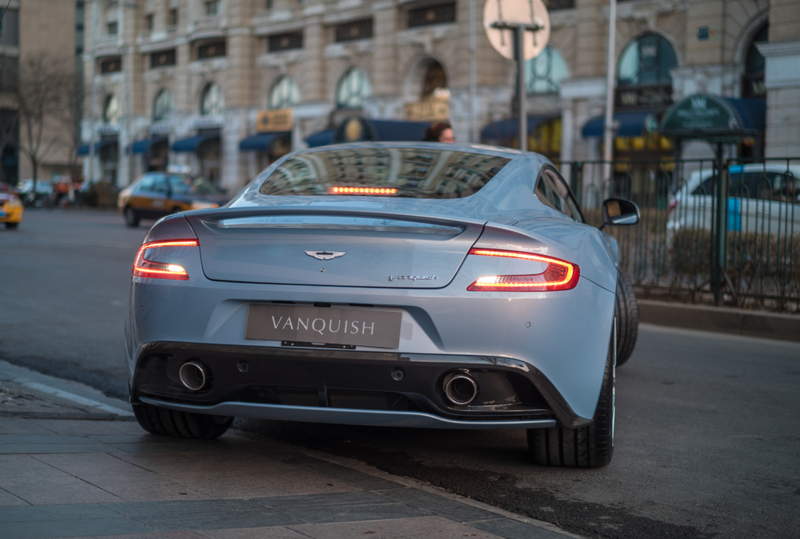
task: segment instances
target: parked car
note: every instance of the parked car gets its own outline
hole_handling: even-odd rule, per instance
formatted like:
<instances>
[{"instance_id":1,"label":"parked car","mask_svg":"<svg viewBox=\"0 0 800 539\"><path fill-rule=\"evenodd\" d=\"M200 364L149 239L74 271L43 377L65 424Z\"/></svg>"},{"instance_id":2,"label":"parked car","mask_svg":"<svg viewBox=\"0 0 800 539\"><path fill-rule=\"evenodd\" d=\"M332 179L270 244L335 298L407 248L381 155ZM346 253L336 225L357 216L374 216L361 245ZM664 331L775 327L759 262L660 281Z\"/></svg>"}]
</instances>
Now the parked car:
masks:
<instances>
[{"instance_id":1,"label":"parked car","mask_svg":"<svg viewBox=\"0 0 800 539\"><path fill-rule=\"evenodd\" d=\"M23 206L17 195L11 192L0 192L0 223L4 223L7 229L16 229L22 220L24 211Z\"/></svg>"},{"instance_id":2,"label":"parked car","mask_svg":"<svg viewBox=\"0 0 800 539\"><path fill-rule=\"evenodd\" d=\"M19 182L18 191L21 200L24 205L30 207L39 207L52 206L54 201L53 185L49 180L37 179L36 182L35 192L34 193L33 179L26 179Z\"/></svg>"},{"instance_id":3,"label":"parked car","mask_svg":"<svg viewBox=\"0 0 800 539\"><path fill-rule=\"evenodd\" d=\"M426 143L361 143L304 150L287 155L265 170L225 208L191 211L163 218L149 231L135 258L126 342L131 403L140 426L154 434L211 439L224 433L235 417L379 426L472 429L526 429L532 460L543 465L591 468L609 464L614 448L615 369L623 349L632 350L636 327L635 296L618 265L618 250L614 238L586 224L573 195L555 167L544 156L485 146ZM635 224L640 216L635 203L611 198L603 203L603 225Z\"/></svg>"},{"instance_id":4,"label":"parked car","mask_svg":"<svg viewBox=\"0 0 800 539\"><path fill-rule=\"evenodd\" d=\"M172 213L195 209L218 207L226 203L230 197L216 185L201 177L180 173L150 172L145 174L128 187L120 191L117 204L128 226L137 228L142 218L156 219Z\"/></svg>"},{"instance_id":5,"label":"parked car","mask_svg":"<svg viewBox=\"0 0 800 539\"><path fill-rule=\"evenodd\" d=\"M728 231L735 231L778 234L785 235L800 234L800 165L789 165L777 162L729 166ZM718 178L713 169L692 172L687 181L681 185L670 201L666 235L671 239L679 229L712 229L715 217L714 210L715 186Z\"/></svg>"}]
</instances>

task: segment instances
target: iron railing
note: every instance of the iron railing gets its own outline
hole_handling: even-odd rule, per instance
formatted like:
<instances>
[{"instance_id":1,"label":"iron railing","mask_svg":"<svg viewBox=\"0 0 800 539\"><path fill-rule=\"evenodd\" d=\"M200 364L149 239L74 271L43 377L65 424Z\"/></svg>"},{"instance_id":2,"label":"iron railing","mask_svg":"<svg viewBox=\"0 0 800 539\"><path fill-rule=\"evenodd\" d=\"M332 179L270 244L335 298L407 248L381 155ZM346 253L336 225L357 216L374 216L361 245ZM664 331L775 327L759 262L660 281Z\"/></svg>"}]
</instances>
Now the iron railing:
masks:
<instances>
[{"instance_id":1,"label":"iron railing","mask_svg":"<svg viewBox=\"0 0 800 539\"><path fill-rule=\"evenodd\" d=\"M728 159L721 168L713 159L673 160L650 162L597 161L565 162L559 165L579 201L589 224L599 225L601 200L611 196L627 198L637 203L641 211L640 225L633 227L614 227L607 230L619 241L621 265L644 292L661 292L689 295L695 302L707 296L719 304L762 307L785 311L800 312L800 158L774 158L770 159Z\"/></svg>"}]
</instances>

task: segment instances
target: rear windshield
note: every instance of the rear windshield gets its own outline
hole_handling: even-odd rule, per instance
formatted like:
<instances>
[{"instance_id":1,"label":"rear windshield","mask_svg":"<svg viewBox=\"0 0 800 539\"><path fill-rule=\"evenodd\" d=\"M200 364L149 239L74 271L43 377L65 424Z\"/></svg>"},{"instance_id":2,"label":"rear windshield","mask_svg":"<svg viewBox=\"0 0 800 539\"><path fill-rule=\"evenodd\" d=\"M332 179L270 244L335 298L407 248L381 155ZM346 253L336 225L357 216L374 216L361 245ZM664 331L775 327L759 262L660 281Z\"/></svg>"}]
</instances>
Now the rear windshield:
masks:
<instances>
[{"instance_id":1,"label":"rear windshield","mask_svg":"<svg viewBox=\"0 0 800 539\"><path fill-rule=\"evenodd\" d=\"M359 148L355 149L334 149L296 155L283 162L262 184L260 192L267 195L309 195L380 196L426 198L461 198L476 193L504 167L511 159L455 150L398 148Z\"/></svg>"}]
</instances>

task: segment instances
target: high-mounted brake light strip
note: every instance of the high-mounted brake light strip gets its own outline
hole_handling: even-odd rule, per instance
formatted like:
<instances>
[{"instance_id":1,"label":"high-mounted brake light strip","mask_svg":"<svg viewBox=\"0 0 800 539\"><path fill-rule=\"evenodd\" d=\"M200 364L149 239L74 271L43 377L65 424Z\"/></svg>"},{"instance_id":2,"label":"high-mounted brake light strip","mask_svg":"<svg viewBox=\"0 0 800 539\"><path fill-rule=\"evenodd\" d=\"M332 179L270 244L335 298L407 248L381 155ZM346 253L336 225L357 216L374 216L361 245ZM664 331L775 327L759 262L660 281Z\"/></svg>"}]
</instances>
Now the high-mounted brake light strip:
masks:
<instances>
[{"instance_id":1,"label":"high-mounted brake light strip","mask_svg":"<svg viewBox=\"0 0 800 539\"><path fill-rule=\"evenodd\" d=\"M335 186L331 188L331 194L346 194L369 195L393 195L397 193L397 188L384 188L362 187L345 187Z\"/></svg>"},{"instance_id":2,"label":"high-mounted brake light strip","mask_svg":"<svg viewBox=\"0 0 800 539\"><path fill-rule=\"evenodd\" d=\"M145 259L144 256L145 251L162 248L179 247L197 247L199 243L197 239L189 239L185 240L154 241L143 244L138 251L132 272L133 276L177 280L188 280L189 276L183 266L176 264L157 262Z\"/></svg>"},{"instance_id":3,"label":"high-mounted brake light strip","mask_svg":"<svg viewBox=\"0 0 800 539\"><path fill-rule=\"evenodd\" d=\"M518 291L522 292L537 291L549 291L568 290L576 287L580 276L580 269L578 265L554 258L530 253L514 251L473 248L469 251L469 255L510 258L540 262L548 264L545 271L539 274L519 275L491 275L480 277L466 289L470 291Z\"/></svg>"}]
</instances>

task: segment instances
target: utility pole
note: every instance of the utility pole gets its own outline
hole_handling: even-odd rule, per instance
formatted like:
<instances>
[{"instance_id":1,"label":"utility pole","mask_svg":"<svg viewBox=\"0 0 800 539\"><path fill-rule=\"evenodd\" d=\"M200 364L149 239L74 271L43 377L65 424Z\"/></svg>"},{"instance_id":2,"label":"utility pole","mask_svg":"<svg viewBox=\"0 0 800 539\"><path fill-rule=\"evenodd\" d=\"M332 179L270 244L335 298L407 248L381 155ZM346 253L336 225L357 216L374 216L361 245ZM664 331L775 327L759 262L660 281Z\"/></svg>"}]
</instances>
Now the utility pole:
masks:
<instances>
[{"instance_id":1,"label":"utility pole","mask_svg":"<svg viewBox=\"0 0 800 539\"><path fill-rule=\"evenodd\" d=\"M615 43L616 27L616 0L610 0L609 5L609 17L607 71L607 87L606 104L604 128L604 156L603 181L611 181L612 170L611 163L613 156L613 142L616 129L613 118L614 114L615 83L616 75Z\"/></svg>"},{"instance_id":2,"label":"utility pole","mask_svg":"<svg viewBox=\"0 0 800 539\"><path fill-rule=\"evenodd\" d=\"M98 8L97 4L98 0L93 0L92 3L91 58L90 81L90 132L89 157L89 176L88 181L94 184L95 178L94 166L95 164L95 119L96 95L95 74L97 59L96 49L97 33Z\"/></svg>"},{"instance_id":3,"label":"utility pole","mask_svg":"<svg viewBox=\"0 0 800 539\"><path fill-rule=\"evenodd\" d=\"M475 56L476 50L476 0L469 0L469 41L468 45L469 53L469 100L468 113L469 123L468 127L469 131L468 137L468 141L472 143L478 142L475 129L476 123L476 111L474 110L476 101L476 60Z\"/></svg>"},{"instance_id":4,"label":"utility pole","mask_svg":"<svg viewBox=\"0 0 800 539\"><path fill-rule=\"evenodd\" d=\"M526 109L527 99L525 80L525 34L529 31L534 33L534 44L535 42L535 33L545 28L537 24L513 22L505 22L499 21L492 24L491 28L502 30L511 30L514 42L515 59L517 63L517 93L518 125L519 148L522 152L527 151L527 114Z\"/></svg>"}]
</instances>

